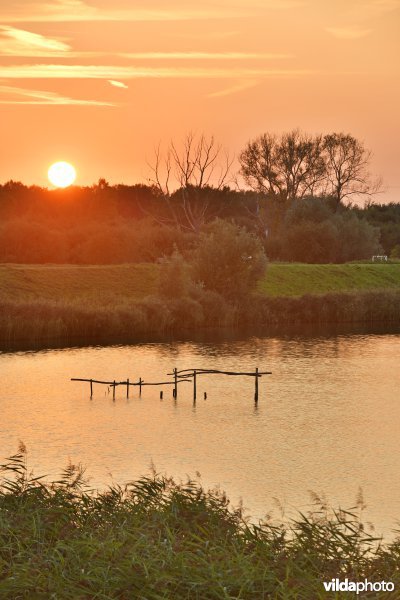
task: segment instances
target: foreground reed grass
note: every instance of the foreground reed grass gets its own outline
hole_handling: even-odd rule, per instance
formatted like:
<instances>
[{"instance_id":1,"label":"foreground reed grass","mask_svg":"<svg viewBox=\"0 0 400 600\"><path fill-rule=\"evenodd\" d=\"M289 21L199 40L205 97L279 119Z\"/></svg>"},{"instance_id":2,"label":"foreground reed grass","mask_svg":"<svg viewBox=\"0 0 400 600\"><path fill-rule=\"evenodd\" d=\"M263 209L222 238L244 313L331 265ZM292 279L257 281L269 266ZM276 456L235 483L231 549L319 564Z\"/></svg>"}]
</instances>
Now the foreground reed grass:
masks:
<instances>
[{"instance_id":1,"label":"foreground reed grass","mask_svg":"<svg viewBox=\"0 0 400 600\"><path fill-rule=\"evenodd\" d=\"M46 483L30 474L27 468L25 447L20 445L19 451L3 465L0 489L0 599L127 599L158 600L295 599L310 600L334 596L325 594L322 582L347 577L352 580L391 581L397 590L400 583L400 544L397 540L385 546L365 531L360 519L361 501L350 511L331 511L318 498L313 512L287 524L260 523L255 525L244 519L240 509L232 509L223 493L205 490L196 482L175 483L172 479L154 473L122 487L115 486L103 492L91 492L85 484L82 467L69 465L58 482ZM389 594L375 594L363 598L388 598ZM336 598L353 596L337 593Z\"/></svg>"}]
</instances>

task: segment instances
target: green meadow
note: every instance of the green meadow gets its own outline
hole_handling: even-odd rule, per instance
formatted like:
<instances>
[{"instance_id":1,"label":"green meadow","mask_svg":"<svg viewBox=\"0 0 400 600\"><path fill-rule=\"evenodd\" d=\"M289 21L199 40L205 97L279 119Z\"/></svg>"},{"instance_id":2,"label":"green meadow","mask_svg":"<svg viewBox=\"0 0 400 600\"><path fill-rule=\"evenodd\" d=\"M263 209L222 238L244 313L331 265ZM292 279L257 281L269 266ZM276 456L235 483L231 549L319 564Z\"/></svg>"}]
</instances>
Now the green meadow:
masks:
<instances>
[{"instance_id":1,"label":"green meadow","mask_svg":"<svg viewBox=\"0 0 400 600\"><path fill-rule=\"evenodd\" d=\"M259 284L259 291L269 296L301 296L305 294L324 294L332 292L349 292L396 289L400 289L400 262L395 263L362 263L328 264L280 263L270 263L265 276Z\"/></svg>"},{"instance_id":2,"label":"green meadow","mask_svg":"<svg viewBox=\"0 0 400 600\"><path fill-rule=\"evenodd\" d=\"M117 297L132 300L138 300L156 292L159 266L149 263L136 264L104 265L0 265L0 299L9 301L50 300L54 301L67 300L92 300L99 304L108 304L111 299ZM269 263L265 277L259 282L258 291L269 297L284 296L301 296L307 294L324 294L332 292L350 292L400 289L400 262L385 264L358 263L334 264Z\"/></svg>"}]
</instances>

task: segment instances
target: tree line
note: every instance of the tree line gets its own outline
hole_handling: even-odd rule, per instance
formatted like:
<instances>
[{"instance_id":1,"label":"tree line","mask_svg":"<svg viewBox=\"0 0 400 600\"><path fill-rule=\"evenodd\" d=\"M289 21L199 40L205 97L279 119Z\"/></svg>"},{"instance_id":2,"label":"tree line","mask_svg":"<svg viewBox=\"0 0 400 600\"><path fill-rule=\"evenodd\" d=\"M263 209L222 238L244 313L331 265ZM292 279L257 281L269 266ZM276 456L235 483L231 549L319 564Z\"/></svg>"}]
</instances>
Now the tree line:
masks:
<instances>
[{"instance_id":1,"label":"tree line","mask_svg":"<svg viewBox=\"0 0 400 600\"><path fill-rule=\"evenodd\" d=\"M373 178L369 170L371 152L364 147L363 143L349 134L335 133L324 135L311 135L297 130L278 136L267 133L249 142L240 155L241 172L246 182L252 189L281 198L283 201L301 199L307 196L329 196L339 204L347 198L358 196L372 196L381 190L383 184L379 178Z\"/></svg>"},{"instance_id":2,"label":"tree line","mask_svg":"<svg viewBox=\"0 0 400 600\"><path fill-rule=\"evenodd\" d=\"M72 187L65 190L52 190L10 181L0 186L0 262L40 262L105 263L156 261L178 250L189 255L197 245L199 236L216 218L256 237L270 260L293 260L309 262L339 262L368 258L379 253L400 257L400 204L379 205L370 199L381 189L381 182L370 174L370 153L360 141L347 134L311 135L295 130L280 136L267 133L249 142L239 156L240 174L235 179L232 175L232 160L211 137L188 135L180 147L172 143L163 153L159 147L149 168L150 176L146 184L112 186L103 178L90 187ZM369 200L362 208L352 203L352 198L365 197Z\"/></svg>"}]
</instances>

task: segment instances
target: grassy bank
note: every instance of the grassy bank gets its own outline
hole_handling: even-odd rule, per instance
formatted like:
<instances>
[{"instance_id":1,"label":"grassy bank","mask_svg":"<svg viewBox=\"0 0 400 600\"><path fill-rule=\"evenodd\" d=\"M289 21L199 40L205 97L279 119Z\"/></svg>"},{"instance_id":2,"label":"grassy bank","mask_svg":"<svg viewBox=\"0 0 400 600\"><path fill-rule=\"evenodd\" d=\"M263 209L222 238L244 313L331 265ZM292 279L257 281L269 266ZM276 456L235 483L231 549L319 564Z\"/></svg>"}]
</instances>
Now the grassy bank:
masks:
<instances>
[{"instance_id":1,"label":"grassy bank","mask_svg":"<svg viewBox=\"0 0 400 600\"><path fill-rule=\"evenodd\" d=\"M395 289L400 291L400 262L389 264L368 263L326 264L274 263L269 264L266 275L259 285L259 291L269 297L284 296L301 296L305 294L322 294L338 292L351 292Z\"/></svg>"},{"instance_id":2,"label":"grassy bank","mask_svg":"<svg viewBox=\"0 0 400 600\"><path fill-rule=\"evenodd\" d=\"M139 264L103 265L92 266L80 265L0 265L0 300L15 300L19 301L36 300L46 301L77 300L108 304L115 296L132 301L156 293L159 267L154 264ZM265 276L259 284L259 292L269 297L284 296L300 296L306 294L322 294L334 292L346 292L400 289L400 262L392 264L383 264L353 263L337 265L327 264L270 263Z\"/></svg>"},{"instance_id":3,"label":"grassy bank","mask_svg":"<svg viewBox=\"0 0 400 600\"><path fill-rule=\"evenodd\" d=\"M22 340L34 344L55 339L66 344L84 340L88 343L128 342L168 333L178 333L206 327L217 328L224 326L235 327L242 325L260 326L313 323L400 323L400 264L379 265L373 264L321 265L287 264L271 264L264 280L259 283L259 292L238 306L227 302L217 294L201 290L189 297L157 297L158 265L140 264L111 266L30 266L10 265L0 266L0 339L4 345L17 343Z\"/></svg>"},{"instance_id":4,"label":"grassy bank","mask_svg":"<svg viewBox=\"0 0 400 600\"><path fill-rule=\"evenodd\" d=\"M42 301L64 301L77 300L107 304L109 300L117 296L134 300L142 298L155 292L157 286L158 270L156 265L148 263L143 264L101 265L20 265L16 264L0 265L0 300L27 301L31 300Z\"/></svg>"},{"instance_id":5,"label":"grassy bank","mask_svg":"<svg viewBox=\"0 0 400 600\"><path fill-rule=\"evenodd\" d=\"M334 596L325 593L322 582L335 578L362 581L366 578L373 582L388 581L395 583L395 592L363 594L363 598L395 598L399 587L400 541L396 540L389 545L379 544L362 524L362 499L349 511L332 511L316 498L314 510L287 524L270 521L254 525L243 519L240 509L232 510L222 492L204 490L196 482L175 483L172 479L154 474L122 487L116 486L102 493L87 491L83 483L81 469L70 465L57 483L45 484L27 473L25 448L21 447L19 452L4 464L0 492L0 597L5 599L66 600L90 599L195 600L263 599L308 600ZM338 592L334 598L349 598L353 595Z\"/></svg>"}]
</instances>

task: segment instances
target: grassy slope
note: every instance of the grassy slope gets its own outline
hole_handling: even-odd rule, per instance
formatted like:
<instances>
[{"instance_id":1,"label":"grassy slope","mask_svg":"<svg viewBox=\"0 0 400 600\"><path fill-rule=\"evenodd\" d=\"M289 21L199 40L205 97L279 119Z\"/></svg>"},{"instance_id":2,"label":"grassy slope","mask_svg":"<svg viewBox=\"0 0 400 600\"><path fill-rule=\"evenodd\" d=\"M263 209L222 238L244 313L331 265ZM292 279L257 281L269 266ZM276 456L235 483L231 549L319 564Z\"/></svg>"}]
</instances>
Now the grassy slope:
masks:
<instances>
[{"instance_id":1,"label":"grassy slope","mask_svg":"<svg viewBox=\"0 0 400 600\"><path fill-rule=\"evenodd\" d=\"M0 265L0 299L5 300L58 300L63 299L70 300L81 298L89 301L105 301L116 296L123 296L135 299L140 299L154 292L156 288L157 269L153 264L117 265L101 265L97 266L75 265L13 265Z\"/></svg>"},{"instance_id":2,"label":"grassy slope","mask_svg":"<svg viewBox=\"0 0 400 600\"><path fill-rule=\"evenodd\" d=\"M330 292L338 292L389 289L400 289L400 263L392 264L356 264L352 263L346 264L301 264L293 263L289 264L273 263L269 265L266 277L259 283L259 290L270 296L300 296L304 294L322 294Z\"/></svg>"},{"instance_id":3,"label":"grassy slope","mask_svg":"<svg viewBox=\"0 0 400 600\"><path fill-rule=\"evenodd\" d=\"M17 300L22 301L39 300L76 300L81 299L98 304L108 304L114 297L134 299L139 299L156 292L158 266L151 264L83 266L71 265L0 265L0 300ZM315 294L331 292L388 289L400 289L400 264L357 264L329 265L291 264L271 263L266 275L259 285L259 290L270 296L298 296L308 293Z\"/></svg>"}]
</instances>

